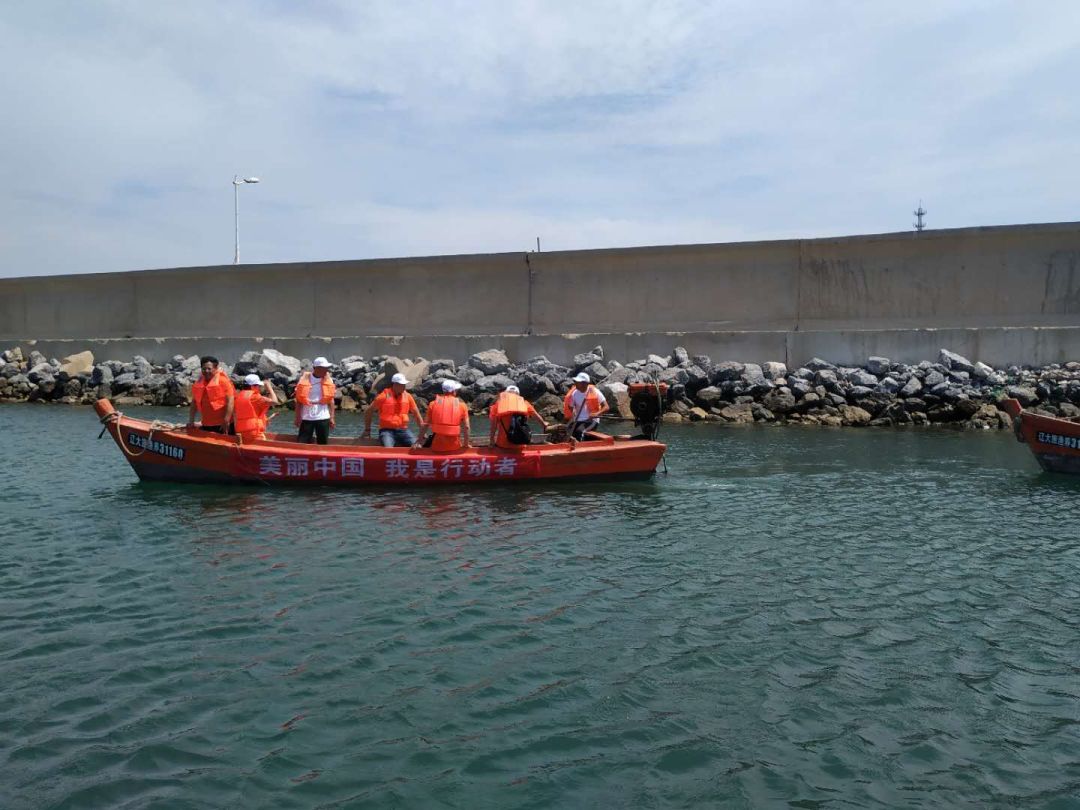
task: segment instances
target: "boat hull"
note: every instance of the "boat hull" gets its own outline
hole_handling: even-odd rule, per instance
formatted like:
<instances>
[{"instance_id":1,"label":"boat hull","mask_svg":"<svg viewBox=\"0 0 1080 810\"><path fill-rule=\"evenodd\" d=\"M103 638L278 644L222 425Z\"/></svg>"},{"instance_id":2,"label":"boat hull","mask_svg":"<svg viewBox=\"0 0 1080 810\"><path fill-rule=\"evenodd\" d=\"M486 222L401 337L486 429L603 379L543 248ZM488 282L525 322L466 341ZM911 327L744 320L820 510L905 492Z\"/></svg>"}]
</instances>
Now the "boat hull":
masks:
<instances>
[{"instance_id":1,"label":"boat hull","mask_svg":"<svg viewBox=\"0 0 1080 810\"><path fill-rule=\"evenodd\" d=\"M401 486L460 485L547 480L576 480L646 478L653 475L667 447L659 442L636 439L621 440L596 434L596 441L533 445L514 451L491 447L472 448L451 453L409 448L388 448L340 438L327 445L304 445L275 434L262 441L243 445L238 438L125 417L115 411L108 400L99 400L94 409L140 479L150 481L288 486Z\"/></svg>"},{"instance_id":2,"label":"boat hull","mask_svg":"<svg viewBox=\"0 0 1080 810\"><path fill-rule=\"evenodd\" d=\"M1005 399L1001 405L1012 418L1014 430L1017 440L1027 445L1042 468L1050 473L1080 474L1080 423L1061 418L1025 411L1017 399Z\"/></svg>"}]
</instances>

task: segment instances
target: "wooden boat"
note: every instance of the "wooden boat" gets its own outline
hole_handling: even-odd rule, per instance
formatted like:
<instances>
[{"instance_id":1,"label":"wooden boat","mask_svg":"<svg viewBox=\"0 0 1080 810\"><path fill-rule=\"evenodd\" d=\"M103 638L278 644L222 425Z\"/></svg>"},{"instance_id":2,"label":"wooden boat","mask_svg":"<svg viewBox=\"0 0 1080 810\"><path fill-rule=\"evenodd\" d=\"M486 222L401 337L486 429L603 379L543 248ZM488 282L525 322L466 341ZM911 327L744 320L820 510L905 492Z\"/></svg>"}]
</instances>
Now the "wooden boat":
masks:
<instances>
[{"instance_id":1,"label":"wooden boat","mask_svg":"<svg viewBox=\"0 0 1080 810\"><path fill-rule=\"evenodd\" d=\"M1011 398L1002 402L1003 409L1012 417L1014 430L1017 440L1028 445L1041 467L1047 471L1080 474L1080 423L1068 419L1049 416L1024 410L1019 401Z\"/></svg>"},{"instance_id":2,"label":"wooden boat","mask_svg":"<svg viewBox=\"0 0 1080 810\"><path fill-rule=\"evenodd\" d=\"M140 479L172 482L294 484L343 486L469 484L530 480L645 478L653 475L667 447L662 443L642 438L615 437L591 432L586 441L532 444L513 451L484 445L448 454L413 448L385 448L374 441L352 437L331 439L328 445L298 444L294 434L267 434L266 439L245 444L237 437L207 432L199 429L135 419L119 414L108 399L100 399L94 407L106 431L111 435Z\"/></svg>"}]
</instances>

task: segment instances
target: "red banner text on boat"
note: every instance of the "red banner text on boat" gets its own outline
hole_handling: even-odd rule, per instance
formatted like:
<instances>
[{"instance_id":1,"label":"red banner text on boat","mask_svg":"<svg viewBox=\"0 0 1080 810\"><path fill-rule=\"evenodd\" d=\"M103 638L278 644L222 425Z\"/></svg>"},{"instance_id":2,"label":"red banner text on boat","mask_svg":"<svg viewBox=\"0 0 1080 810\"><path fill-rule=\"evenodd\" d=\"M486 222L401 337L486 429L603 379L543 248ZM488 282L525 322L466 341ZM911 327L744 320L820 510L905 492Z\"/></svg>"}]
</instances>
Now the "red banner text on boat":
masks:
<instances>
[{"instance_id":1,"label":"red banner text on boat","mask_svg":"<svg viewBox=\"0 0 1080 810\"><path fill-rule=\"evenodd\" d=\"M375 483L434 482L447 483L536 477L539 472L539 458L536 454L519 455L450 457L397 456L359 457L325 456L265 453L246 453L238 462L240 473L247 476L253 475L265 480L304 481L370 482Z\"/></svg>"}]
</instances>

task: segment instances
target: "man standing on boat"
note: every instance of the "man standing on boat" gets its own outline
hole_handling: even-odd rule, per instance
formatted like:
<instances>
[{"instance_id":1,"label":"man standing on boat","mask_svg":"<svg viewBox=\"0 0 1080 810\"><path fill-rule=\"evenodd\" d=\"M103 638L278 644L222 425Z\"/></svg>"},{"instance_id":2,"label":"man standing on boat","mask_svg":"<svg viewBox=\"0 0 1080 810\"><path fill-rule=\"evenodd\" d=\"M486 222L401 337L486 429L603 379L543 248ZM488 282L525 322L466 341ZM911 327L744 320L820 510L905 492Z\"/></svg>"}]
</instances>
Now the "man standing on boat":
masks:
<instances>
[{"instance_id":1,"label":"man standing on boat","mask_svg":"<svg viewBox=\"0 0 1080 810\"><path fill-rule=\"evenodd\" d=\"M201 420L200 428L206 432L225 433L233 418L235 391L233 384L227 375L219 369L219 360L212 356L204 356L200 358L201 376L192 386L188 426L195 426L196 411L200 414Z\"/></svg>"},{"instance_id":2,"label":"man standing on boat","mask_svg":"<svg viewBox=\"0 0 1080 810\"><path fill-rule=\"evenodd\" d=\"M237 392L235 399L234 426L236 434L240 436L242 443L248 443L264 438L268 420L267 415L271 406L278 404L276 394L270 381L262 381L257 374L248 374L244 379L245 389ZM268 396L263 396L261 391L264 385Z\"/></svg>"},{"instance_id":3,"label":"man standing on boat","mask_svg":"<svg viewBox=\"0 0 1080 810\"><path fill-rule=\"evenodd\" d=\"M582 440L587 431L595 429L599 423L598 417L609 410L609 406L603 394L593 385L587 373L581 372L574 377L574 383L564 399L564 415L570 429L572 438Z\"/></svg>"},{"instance_id":4,"label":"man standing on boat","mask_svg":"<svg viewBox=\"0 0 1080 810\"><path fill-rule=\"evenodd\" d=\"M510 385L501 393L489 410L490 432L489 438L492 445L507 449L517 449L532 442L528 425L529 416L535 418L546 433L547 424L531 404L520 395L520 389L515 385Z\"/></svg>"},{"instance_id":5,"label":"man standing on boat","mask_svg":"<svg viewBox=\"0 0 1080 810\"><path fill-rule=\"evenodd\" d=\"M442 392L428 408L426 422L421 427L417 447L424 446L425 434L429 428L432 432L430 450L448 452L470 447L470 429L468 407L455 394L461 386L459 382L447 379L442 382ZM464 428L464 444L461 440L461 428Z\"/></svg>"},{"instance_id":6,"label":"man standing on boat","mask_svg":"<svg viewBox=\"0 0 1080 810\"><path fill-rule=\"evenodd\" d=\"M319 445L328 445L329 433L335 426L335 386L329 373L330 363L325 357L318 357L312 362L313 370L302 374L294 392L296 407L295 423L298 429L298 442L310 444L315 439Z\"/></svg>"},{"instance_id":7,"label":"man standing on boat","mask_svg":"<svg viewBox=\"0 0 1080 810\"><path fill-rule=\"evenodd\" d=\"M365 437L370 438L373 417L377 410L379 417L379 440L384 447L411 447L415 442L415 438L408 428L410 415L414 416L419 427L423 425L423 418L413 397L405 390L408 383L407 377L400 373L395 373L391 379L391 385L378 394L365 411Z\"/></svg>"}]
</instances>

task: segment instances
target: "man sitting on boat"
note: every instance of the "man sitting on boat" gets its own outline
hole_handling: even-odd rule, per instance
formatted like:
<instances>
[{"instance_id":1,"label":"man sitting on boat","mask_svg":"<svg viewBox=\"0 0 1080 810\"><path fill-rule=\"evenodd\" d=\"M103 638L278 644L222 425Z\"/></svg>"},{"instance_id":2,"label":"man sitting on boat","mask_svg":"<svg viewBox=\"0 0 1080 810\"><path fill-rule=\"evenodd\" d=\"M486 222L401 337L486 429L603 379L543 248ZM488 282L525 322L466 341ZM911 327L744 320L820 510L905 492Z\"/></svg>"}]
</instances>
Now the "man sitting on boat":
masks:
<instances>
[{"instance_id":1,"label":"man sitting on boat","mask_svg":"<svg viewBox=\"0 0 1080 810\"><path fill-rule=\"evenodd\" d=\"M500 394L489 410L490 430L490 440L493 445L506 449L516 449L531 443L531 435L528 425L529 417L535 418L540 424L543 430L547 431L547 424L530 403L521 396L519 388L515 385L510 385Z\"/></svg>"},{"instance_id":2,"label":"man sitting on boat","mask_svg":"<svg viewBox=\"0 0 1080 810\"><path fill-rule=\"evenodd\" d=\"M325 357L317 357L312 364L313 368L311 372L303 372L293 394L296 402L295 423L298 429L298 442L310 444L314 438L320 446L328 444L329 433L335 426L335 400L336 388L329 373L330 363Z\"/></svg>"},{"instance_id":3,"label":"man sitting on boat","mask_svg":"<svg viewBox=\"0 0 1080 810\"><path fill-rule=\"evenodd\" d=\"M608 411L609 406L603 394L593 385L587 373L581 372L574 377L574 383L564 399L563 411L573 439L582 440L586 432L595 429L599 424L599 416Z\"/></svg>"},{"instance_id":4,"label":"man sitting on boat","mask_svg":"<svg viewBox=\"0 0 1080 810\"><path fill-rule=\"evenodd\" d=\"M271 406L279 403L270 380L262 381L257 374L248 374L244 379L245 389L238 391L235 397L234 418L234 427L236 434L240 436L242 443L250 443L264 438L268 421L268 413ZM265 386L267 397L262 396L261 389Z\"/></svg>"},{"instance_id":5,"label":"man sitting on boat","mask_svg":"<svg viewBox=\"0 0 1080 810\"><path fill-rule=\"evenodd\" d=\"M407 377L400 373L395 373L391 379L391 385L378 394L365 411L365 437L370 438L372 420L377 411L379 415L379 440L384 447L411 447L415 442L415 437L408 429L410 415L414 416L419 427L423 425L423 418L413 397L405 390L408 383Z\"/></svg>"},{"instance_id":6,"label":"man sitting on boat","mask_svg":"<svg viewBox=\"0 0 1080 810\"><path fill-rule=\"evenodd\" d=\"M204 356L200 358L201 376L192 386L188 425L195 426L196 413L199 413L201 420L200 428L206 432L225 433L233 418L235 389L228 375L219 369L219 360L212 356Z\"/></svg>"},{"instance_id":7,"label":"man sitting on boat","mask_svg":"<svg viewBox=\"0 0 1080 810\"><path fill-rule=\"evenodd\" d=\"M421 427L416 447L428 446L435 451L453 451L471 447L468 407L455 394L461 386L459 382L447 379L442 382L442 392L428 408L426 422ZM426 431L430 428L433 434L426 445L424 441ZM464 444L459 435L464 428Z\"/></svg>"}]
</instances>

